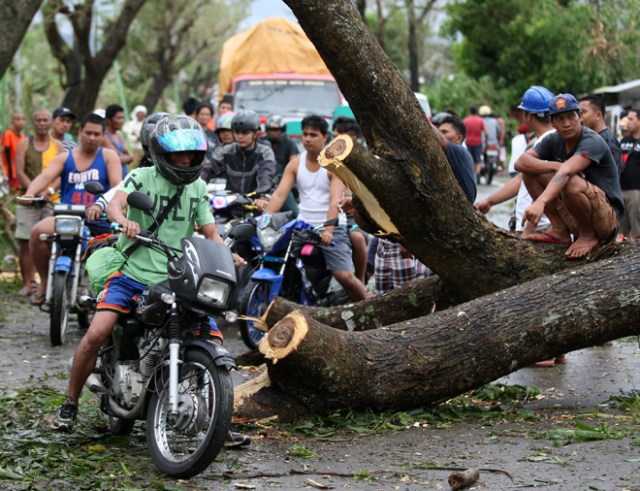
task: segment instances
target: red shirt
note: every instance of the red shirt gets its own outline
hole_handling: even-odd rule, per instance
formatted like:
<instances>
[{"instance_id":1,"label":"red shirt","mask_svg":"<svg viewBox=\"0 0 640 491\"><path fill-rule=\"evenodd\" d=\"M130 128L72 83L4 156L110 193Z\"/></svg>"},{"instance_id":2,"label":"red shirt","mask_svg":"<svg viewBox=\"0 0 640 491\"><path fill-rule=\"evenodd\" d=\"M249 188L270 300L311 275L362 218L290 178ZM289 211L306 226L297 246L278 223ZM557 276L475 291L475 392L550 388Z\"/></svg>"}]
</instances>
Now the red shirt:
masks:
<instances>
[{"instance_id":1,"label":"red shirt","mask_svg":"<svg viewBox=\"0 0 640 491\"><path fill-rule=\"evenodd\" d=\"M12 128L7 129L2 137L1 144L4 148L2 159L5 174L9 179L9 185L14 188L19 188L19 182L17 178L15 158L18 144L21 139L25 138L25 134L16 134Z\"/></svg>"},{"instance_id":2,"label":"red shirt","mask_svg":"<svg viewBox=\"0 0 640 491\"><path fill-rule=\"evenodd\" d=\"M466 128L466 144L470 146L477 146L482 145L483 140L482 136L486 129L485 124L483 118L477 115L470 115L464 119L463 122Z\"/></svg>"}]
</instances>

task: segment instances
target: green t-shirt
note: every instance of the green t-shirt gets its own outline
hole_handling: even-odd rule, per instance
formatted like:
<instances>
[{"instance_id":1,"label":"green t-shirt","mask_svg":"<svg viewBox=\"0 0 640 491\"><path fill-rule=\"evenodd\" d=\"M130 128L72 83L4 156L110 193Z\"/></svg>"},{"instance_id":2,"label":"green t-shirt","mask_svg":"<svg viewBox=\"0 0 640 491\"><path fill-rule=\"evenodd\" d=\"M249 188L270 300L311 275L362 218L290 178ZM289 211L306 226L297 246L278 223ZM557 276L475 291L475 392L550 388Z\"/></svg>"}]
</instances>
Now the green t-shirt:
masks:
<instances>
[{"instance_id":1,"label":"green t-shirt","mask_svg":"<svg viewBox=\"0 0 640 491\"><path fill-rule=\"evenodd\" d=\"M200 178L193 183L186 185L178 203L173 208L160 226L158 237L170 246L180 248L180 240L193 234L195 224L202 226L215 222L206 190L206 183ZM127 193L135 191L146 193L153 202L153 215L157 217L176 193L177 187L159 174L155 167L137 168L126 176L119 189ZM121 271L125 275L145 285L155 284L167 279L167 257L162 253L141 245L129 258ZM149 214L129 206L127 212L127 219L138 223L142 229L147 229L153 224L153 220ZM122 251L126 250L133 242L122 234L117 243L117 248Z\"/></svg>"}]
</instances>

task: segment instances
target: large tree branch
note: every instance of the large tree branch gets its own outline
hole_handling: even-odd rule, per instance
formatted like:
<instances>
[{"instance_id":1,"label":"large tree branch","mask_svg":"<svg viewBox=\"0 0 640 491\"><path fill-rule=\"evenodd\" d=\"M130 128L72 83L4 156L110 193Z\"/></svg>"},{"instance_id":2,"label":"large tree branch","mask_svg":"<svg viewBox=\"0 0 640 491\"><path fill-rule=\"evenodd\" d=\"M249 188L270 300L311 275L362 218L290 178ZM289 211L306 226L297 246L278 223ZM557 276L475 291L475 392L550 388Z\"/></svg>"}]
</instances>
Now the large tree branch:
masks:
<instances>
[{"instance_id":1,"label":"large tree branch","mask_svg":"<svg viewBox=\"0 0 640 491\"><path fill-rule=\"evenodd\" d=\"M364 332L346 332L327 327L299 312L294 312L277 324L261 342L260 350L274 362L268 365L270 384L307 405L313 413L339 408L364 407L406 409L442 401L478 387L537 361L626 336L640 334L640 248L636 248L630 257L615 257L562 274L544 277L428 316ZM277 414L280 410L277 405L270 409Z\"/></svg>"},{"instance_id":2,"label":"large tree branch","mask_svg":"<svg viewBox=\"0 0 640 491\"><path fill-rule=\"evenodd\" d=\"M135 17L146 1L147 0L126 0L120 14L114 23L109 26L107 37L101 50L96 54L95 59L96 64L105 72L109 69L126 42L129 28Z\"/></svg>"},{"instance_id":3,"label":"large tree branch","mask_svg":"<svg viewBox=\"0 0 640 491\"><path fill-rule=\"evenodd\" d=\"M3 77L6 70L10 64L34 16L42 3L42 0L17 0L15 1L5 1L0 3L0 31L2 34L0 41L0 78Z\"/></svg>"},{"instance_id":4,"label":"large tree branch","mask_svg":"<svg viewBox=\"0 0 640 491\"><path fill-rule=\"evenodd\" d=\"M73 47L67 44L60 34L55 18L58 13L64 14L68 14L68 8L59 0L51 0L45 4L42 11L43 15L43 23L46 37L51 51L54 57L63 65L66 78L63 84L65 88L78 82L81 78L81 64L79 54L75 52Z\"/></svg>"}]
</instances>

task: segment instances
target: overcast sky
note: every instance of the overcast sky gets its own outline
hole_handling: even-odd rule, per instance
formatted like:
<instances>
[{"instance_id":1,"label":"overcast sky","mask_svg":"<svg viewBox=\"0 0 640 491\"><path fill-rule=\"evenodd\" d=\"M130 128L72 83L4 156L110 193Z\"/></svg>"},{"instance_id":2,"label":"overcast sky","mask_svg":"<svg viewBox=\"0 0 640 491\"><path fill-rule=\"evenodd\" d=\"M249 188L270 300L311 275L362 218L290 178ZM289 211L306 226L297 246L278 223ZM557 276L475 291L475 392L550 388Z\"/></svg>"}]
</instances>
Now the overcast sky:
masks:
<instances>
[{"instance_id":1,"label":"overcast sky","mask_svg":"<svg viewBox=\"0 0 640 491\"><path fill-rule=\"evenodd\" d=\"M284 17L294 22L298 22L295 17L287 5L286 6L282 0L253 0L250 11L250 15L242 24L242 29L252 26L262 20L269 17Z\"/></svg>"}]
</instances>

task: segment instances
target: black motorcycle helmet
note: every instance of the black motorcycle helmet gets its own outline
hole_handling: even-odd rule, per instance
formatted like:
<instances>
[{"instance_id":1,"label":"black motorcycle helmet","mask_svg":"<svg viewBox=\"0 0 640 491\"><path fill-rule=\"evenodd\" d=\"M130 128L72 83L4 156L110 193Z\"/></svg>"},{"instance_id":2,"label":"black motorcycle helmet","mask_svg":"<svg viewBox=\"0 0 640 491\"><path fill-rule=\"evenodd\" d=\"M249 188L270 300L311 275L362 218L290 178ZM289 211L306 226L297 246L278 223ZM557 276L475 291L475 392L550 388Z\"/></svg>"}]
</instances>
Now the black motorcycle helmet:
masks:
<instances>
[{"instance_id":1,"label":"black motorcycle helmet","mask_svg":"<svg viewBox=\"0 0 640 491\"><path fill-rule=\"evenodd\" d=\"M148 148L151 134L152 134L158 121L163 118L170 115L169 113L163 112L157 112L149 115L145 117L142 123L140 134L140 141L144 151L148 154Z\"/></svg>"},{"instance_id":2,"label":"black motorcycle helmet","mask_svg":"<svg viewBox=\"0 0 640 491\"><path fill-rule=\"evenodd\" d=\"M190 117L183 115L169 115L160 119L150 137L149 148L151 159L160 174L175 185L184 185L194 182L199 178L207 149L207 139L199 123ZM168 154L177 152L196 152L190 168L186 169L179 168L173 165L168 158Z\"/></svg>"},{"instance_id":3,"label":"black motorcycle helmet","mask_svg":"<svg viewBox=\"0 0 640 491\"><path fill-rule=\"evenodd\" d=\"M267 120L265 126L266 136L267 140L273 143L277 143L285 139L286 125L282 117L278 115L271 115ZM273 136L269 134L269 130L279 130L283 133L277 136Z\"/></svg>"},{"instance_id":4,"label":"black motorcycle helmet","mask_svg":"<svg viewBox=\"0 0 640 491\"><path fill-rule=\"evenodd\" d=\"M232 131L258 131L260 128L260 123L258 115L253 111L243 111L236 114L233 119L231 125Z\"/></svg>"}]
</instances>

